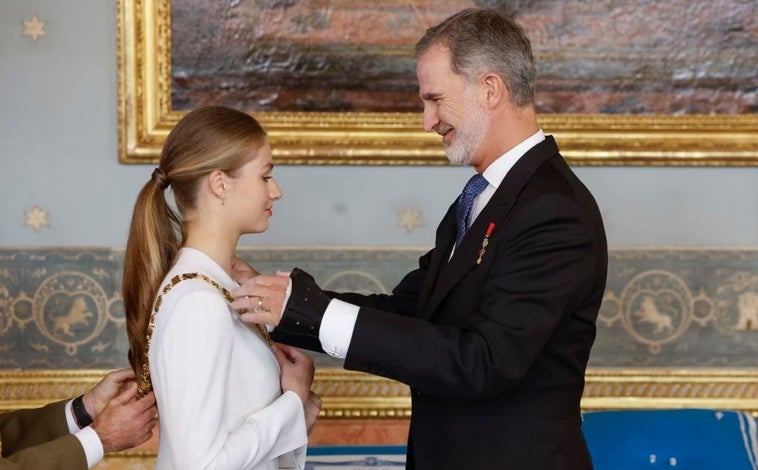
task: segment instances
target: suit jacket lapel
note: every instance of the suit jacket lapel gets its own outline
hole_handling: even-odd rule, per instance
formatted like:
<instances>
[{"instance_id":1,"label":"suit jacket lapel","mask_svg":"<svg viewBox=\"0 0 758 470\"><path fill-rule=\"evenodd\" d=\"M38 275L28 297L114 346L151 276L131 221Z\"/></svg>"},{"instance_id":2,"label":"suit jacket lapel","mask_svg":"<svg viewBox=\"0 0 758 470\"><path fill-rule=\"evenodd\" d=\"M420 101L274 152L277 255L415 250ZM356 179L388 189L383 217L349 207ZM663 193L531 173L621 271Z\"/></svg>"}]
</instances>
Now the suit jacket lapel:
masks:
<instances>
[{"instance_id":1,"label":"suit jacket lapel","mask_svg":"<svg viewBox=\"0 0 758 470\"><path fill-rule=\"evenodd\" d=\"M423 316L426 306L428 300L435 288L440 271L448 262L450 251L454 242L457 230L455 215L455 203L453 203L437 228L435 245L425 279L420 291L419 302L417 307L419 316Z\"/></svg>"},{"instance_id":2,"label":"suit jacket lapel","mask_svg":"<svg viewBox=\"0 0 758 470\"><path fill-rule=\"evenodd\" d=\"M433 287L433 291L421 317L430 318L440 303L452 288L470 271L475 267L484 237L490 223L495 223L495 228L490 236L491 240L497 231L501 229L517 197L537 170L547 159L558 154L558 148L552 136L546 136L545 140L528 151L510 170L488 203L470 227L448 263L441 263ZM447 245L440 245L439 229L435 252L442 253L445 257L449 255L455 235L454 210L448 212L443 222L452 214L453 233L447 241Z\"/></svg>"}]
</instances>

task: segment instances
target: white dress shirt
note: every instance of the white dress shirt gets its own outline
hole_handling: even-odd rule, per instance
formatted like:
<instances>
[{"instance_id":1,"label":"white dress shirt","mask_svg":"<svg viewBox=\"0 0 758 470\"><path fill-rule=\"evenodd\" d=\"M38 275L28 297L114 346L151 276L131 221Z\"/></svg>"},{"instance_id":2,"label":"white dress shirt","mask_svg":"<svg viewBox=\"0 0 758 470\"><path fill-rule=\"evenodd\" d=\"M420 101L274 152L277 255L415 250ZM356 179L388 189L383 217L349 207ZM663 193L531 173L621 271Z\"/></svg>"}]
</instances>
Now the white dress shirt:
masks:
<instances>
[{"instance_id":1,"label":"white dress shirt","mask_svg":"<svg viewBox=\"0 0 758 470\"><path fill-rule=\"evenodd\" d=\"M323 349L327 354L339 358L345 358L349 347L358 313L359 307L337 299L333 299L328 306L323 318L319 332L319 339ZM482 174L489 184L474 200L468 225L472 224L490 200L507 174L520 158L529 150L546 139L541 129L534 134L504 154L488 166Z\"/></svg>"},{"instance_id":2,"label":"white dress shirt","mask_svg":"<svg viewBox=\"0 0 758 470\"><path fill-rule=\"evenodd\" d=\"M304 468L307 436L303 405L296 393L290 391L282 394L280 387L280 369L271 349L258 330L243 323L218 290L205 281L197 279L181 281L165 295L158 313L149 352L150 370L159 413L160 435L156 470L229 469L256 469ZM195 272L204 273L229 290L237 286L226 272L208 256L196 249L182 247L175 265L167 275L162 286L174 275Z\"/></svg>"},{"instance_id":3,"label":"white dress shirt","mask_svg":"<svg viewBox=\"0 0 758 470\"><path fill-rule=\"evenodd\" d=\"M92 427L88 426L80 429L74 418L72 408L72 399L65 404L65 413L69 432L75 436L80 442L84 450L88 467L91 468L101 461L104 455L104 451L101 440Z\"/></svg>"}]
</instances>

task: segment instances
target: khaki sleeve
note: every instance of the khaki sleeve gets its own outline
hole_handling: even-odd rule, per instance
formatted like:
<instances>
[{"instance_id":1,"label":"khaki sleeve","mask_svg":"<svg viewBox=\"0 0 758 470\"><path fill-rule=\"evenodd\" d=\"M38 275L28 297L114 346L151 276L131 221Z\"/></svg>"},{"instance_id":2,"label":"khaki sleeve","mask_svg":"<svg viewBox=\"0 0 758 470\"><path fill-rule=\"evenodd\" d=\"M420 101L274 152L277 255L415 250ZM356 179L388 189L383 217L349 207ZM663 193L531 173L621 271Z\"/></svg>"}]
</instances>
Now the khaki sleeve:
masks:
<instances>
[{"instance_id":1,"label":"khaki sleeve","mask_svg":"<svg viewBox=\"0 0 758 470\"><path fill-rule=\"evenodd\" d=\"M58 470L87 470L86 455L78 439L69 433L65 412L66 399L40 408L14 411L0 415L0 445L2 449L2 458L0 458L0 470Z\"/></svg>"}]
</instances>

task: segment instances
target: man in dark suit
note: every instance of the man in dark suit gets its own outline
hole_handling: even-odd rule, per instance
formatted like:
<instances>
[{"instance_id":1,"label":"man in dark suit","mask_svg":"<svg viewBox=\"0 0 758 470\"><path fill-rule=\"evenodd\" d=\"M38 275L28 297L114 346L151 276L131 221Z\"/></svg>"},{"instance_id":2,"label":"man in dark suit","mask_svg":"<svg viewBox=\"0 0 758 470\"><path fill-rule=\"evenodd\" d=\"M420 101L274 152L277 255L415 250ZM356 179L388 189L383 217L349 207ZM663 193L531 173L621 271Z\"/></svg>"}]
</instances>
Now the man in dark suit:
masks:
<instances>
[{"instance_id":1,"label":"man in dark suit","mask_svg":"<svg viewBox=\"0 0 758 470\"><path fill-rule=\"evenodd\" d=\"M2 446L2 457L0 461L0 470L86 470L99 462L104 454L129 448L141 444L150 438L155 424L155 401L152 393L140 400L136 400L137 387L132 369L123 369L108 374L87 393L72 400L55 402L41 408L17 410L0 415L0 442Z\"/></svg>"},{"instance_id":2,"label":"man in dark suit","mask_svg":"<svg viewBox=\"0 0 758 470\"><path fill-rule=\"evenodd\" d=\"M499 469L532 470L585 470L593 467L581 429L580 406L586 367L596 332L595 323L606 283L607 247L601 215L592 196L563 159L553 138L542 133L534 109L535 68L530 43L519 25L502 11L471 9L460 12L427 31L416 47L420 95L424 105L423 128L441 134L447 157L454 163L473 166L478 173L445 215L438 228L434 248L419 259L419 268L406 275L390 295L339 294L322 291L308 274L296 268L289 276L257 276L236 289L234 307L253 311L242 315L245 320L272 324L279 340L345 357L344 368L367 372L409 384L412 392L412 414L406 468L424 470Z\"/></svg>"}]
</instances>

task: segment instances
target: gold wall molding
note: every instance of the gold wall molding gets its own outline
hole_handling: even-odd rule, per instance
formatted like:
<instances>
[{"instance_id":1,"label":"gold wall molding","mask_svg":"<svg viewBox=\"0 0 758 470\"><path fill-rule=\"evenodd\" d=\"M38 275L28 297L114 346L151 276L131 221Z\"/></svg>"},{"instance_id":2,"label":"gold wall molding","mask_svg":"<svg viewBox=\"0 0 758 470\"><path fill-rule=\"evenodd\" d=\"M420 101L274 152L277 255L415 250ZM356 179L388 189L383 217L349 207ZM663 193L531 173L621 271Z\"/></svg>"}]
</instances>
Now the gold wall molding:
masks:
<instances>
[{"instance_id":1,"label":"gold wall molding","mask_svg":"<svg viewBox=\"0 0 758 470\"><path fill-rule=\"evenodd\" d=\"M701 408L746 411L758 417L758 369L617 369L590 369L587 373L586 384L582 401L583 411L655 409Z\"/></svg>"},{"instance_id":2,"label":"gold wall molding","mask_svg":"<svg viewBox=\"0 0 758 470\"><path fill-rule=\"evenodd\" d=\"M587 372L585 392L582 402L582 411L689 408L702 408L747 411L758 417L758 370L591 369ZM323 397L323 406L320 419L360 420L382 418L406 419L410 417L410 396L408 387L395 381L360 373L335 369L317 370L314 390ZM0 412L38 406L81 394L99 381L107 371L103 370L0 370ZM153 469L157 451L156 437L137 448L109 455L95 468L100 469Z\"/></svg>"},{"instance_id":3,"label":"gold wall molding","mask_svg":"<svg viewBox=\"0 0 758 470\"><path fill-rule=\"evenodd\" d=\"M758 166L758 115L614 115L546 114L540 117L541 124L547 133L555 135L566 158L573 165L732 166ZM439 137L422 131L420 113L320 113L264 112L256 115L268 130L277 164L447 165ZM123 163L151 163L157 161L165 137L184 113L171 108L171 0L117 0L119 159Z\"/></svg>"},{"instance_id":4,"label":"gold wall molding","mask_svg":"<svg viewBox=\"0 0 758 470\"><path fill-rule=\"evenodd\" d=\"M582 405L584 411L643 409L689 408L708 408L747 411L758 416L758 370L716 369L609 369L588 369ZM314 389L323 399L322 419L337 419L410 418L410 394L407 386L398 382L362 373L332 368L317 370ZM50 402L75 396L84 392L101 379L107 371L103 370L1 370L0 375L0 411L42 406Z\"/></svg>"}]
</instances>

